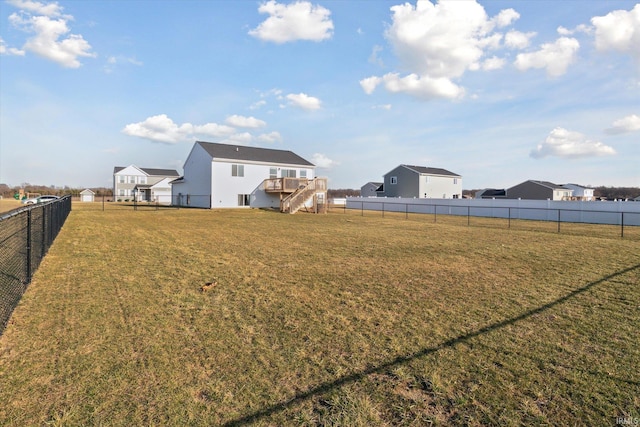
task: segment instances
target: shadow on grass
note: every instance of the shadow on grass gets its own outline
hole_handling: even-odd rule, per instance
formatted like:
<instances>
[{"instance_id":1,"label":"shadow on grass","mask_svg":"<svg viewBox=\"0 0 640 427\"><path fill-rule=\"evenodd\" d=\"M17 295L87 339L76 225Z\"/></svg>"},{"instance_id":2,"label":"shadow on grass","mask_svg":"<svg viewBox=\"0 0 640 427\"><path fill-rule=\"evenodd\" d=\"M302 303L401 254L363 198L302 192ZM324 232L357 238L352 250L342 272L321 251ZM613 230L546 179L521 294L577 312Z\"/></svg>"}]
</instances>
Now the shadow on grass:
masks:
<instances>
[{"instance_id":1,"label":"shadow on grass","mask_svg":"<svg viewBox=\"0 0 640 427\"><path fill-rule=\"evenodd\" d=\"M472 332L448 340L436 346L425 348L411 354L403 356L399 356L392 360L376 366L320 384L304 392L300 392L291 398L280 402L255 412L228 422L223 426L237 426L252 422L271 415L312 397L320 395L347 384L356 382L371 374L380 373L397 366L405 364L411 361L437 352L441 350L513 324L561 304L576 296L589 290L595 286L636 270L640 270L640 263L631 267L618 271L575 290L560 298L534 309L527 311L520 315L487 326Z\"/></svg>"}]
</instances>

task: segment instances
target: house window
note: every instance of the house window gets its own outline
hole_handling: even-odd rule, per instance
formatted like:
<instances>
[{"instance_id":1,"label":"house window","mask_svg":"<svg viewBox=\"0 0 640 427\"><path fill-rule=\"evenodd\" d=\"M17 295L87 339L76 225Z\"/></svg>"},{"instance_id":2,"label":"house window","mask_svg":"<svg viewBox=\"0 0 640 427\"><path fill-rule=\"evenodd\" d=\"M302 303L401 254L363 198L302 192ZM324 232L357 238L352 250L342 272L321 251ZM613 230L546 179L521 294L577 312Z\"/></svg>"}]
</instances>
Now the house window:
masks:
<instances>
[{"instance_id":1,"label":"house window","mask_svg":"<svg viewBox=\"0 0 640 427\"><path fill-rule=\"evenodd\" d=\"M271 167L269 173L269 177L270 179L274 179L277 178L277 168L273 167Z\"/></svg>"},{"instance_id":2,"label":"house window","mask_svg":"<svg viewBox=\"0 0 640 427\"><path fill-rule=\"evenodd\" d=\"M139 177L138 178L138 183L142 184L146 184L147 181L146 176L141 176Z\"/></svg>"},{"instance_id":3,"label":"house window","mask_svg":"<svg viewBox=\"0 0 640 427\"><path fill-rule=\"evenodd\" d=\"M457 178L453 178L453 184L457 184L458 182Z\"/></svg>"},{"instance_id":4,"label":"house window","mask_svg":"<svg viewBox=\"0 0 640 427\"><path fill-rule=\"evenodd\" d=\"M301 170L300 171L300 178L302 178L306 179L307 177L307 170L303 170L305 169Z\"/></svg>"},{"instance_id":5,"label":"house window","mask_svg":"<svg viewBox=\"0 0 640 427\"><path fill-rule=\"evenodd\" d=\"M238 194L238 206L250 206L250 195L248 194Z\"/></svg>"},{"instance_id":6,"label":"house window","mask_svg":"<svg viewBox=\"0 0 640 427\"><path fill-rule=\"evenodd\" d=\"M397 184L397 176L391 176L390 179L390 184L394 184L393 185Z\"/></svg>"},{"instance_id":7,"label":"house window","mask_svg":"<svg viewBox=\"0 0 640 427\"><path fill-rule=\"evenodd\" d=\"M132 184L135 184L135 178L137 177L133 176L129 176L128 182Z\"/></svg>"},{"instance_id":8,"label":"house window","mask_svg":"<svg viewBox=\"0 0 640 427\"><path fill-rule=\"evenodd\" d=\"M125 190L123 189L119 189L119 196L125 196Z\"/></svg>"},{"instance_id":9,"label":"house window","mask_svg":"<svg viewBox=\"0 0 640 427\"><path fill-rule=\"evenodd\" d=\"M121 183L125 183L126 181L125 182L126 177L124 175L120 175L118 178L118 182Z\"/></svg>"},{"instance_id":10,"label":"house window","mask_svg":"<svg viewBox=\"0 0 640 427\"><path fill-rule=\"evenodd\" d=\"M244 177L244 165L240 165L234 164L232 166L232 176L237 177Z\"/></svg>"},{"instance_id":11,"label":"house window","mask_svg":"<svg viewBox=\"0 0 640 427\"><path fill-rule=\"evenodd\" d=\"M284 178L296 178L296 170L294 169L282 169L281 172L281 176Z\"/></svg>"}]
</instances>

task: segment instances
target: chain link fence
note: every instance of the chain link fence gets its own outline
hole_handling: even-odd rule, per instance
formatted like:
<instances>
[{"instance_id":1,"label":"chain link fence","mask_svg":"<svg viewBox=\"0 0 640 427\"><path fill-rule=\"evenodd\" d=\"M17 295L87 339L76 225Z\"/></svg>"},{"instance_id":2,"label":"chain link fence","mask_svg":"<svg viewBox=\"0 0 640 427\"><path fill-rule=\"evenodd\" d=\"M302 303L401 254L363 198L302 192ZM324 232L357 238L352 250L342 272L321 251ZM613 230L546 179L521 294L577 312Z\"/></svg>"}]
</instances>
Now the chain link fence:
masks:
<instances>
[{"instance_id":1,"label":"chain link fence","mask_svg":"<svg viewBox=\"0 0 640 427\"><path fill-rule=\"evenodd\" d=\"M71 210L71 196L66 196L54 201L17 209L0 215L0 335L3 332L11 314L21 298L42 260L58 234Z\"/></svg>"}]
</instances>

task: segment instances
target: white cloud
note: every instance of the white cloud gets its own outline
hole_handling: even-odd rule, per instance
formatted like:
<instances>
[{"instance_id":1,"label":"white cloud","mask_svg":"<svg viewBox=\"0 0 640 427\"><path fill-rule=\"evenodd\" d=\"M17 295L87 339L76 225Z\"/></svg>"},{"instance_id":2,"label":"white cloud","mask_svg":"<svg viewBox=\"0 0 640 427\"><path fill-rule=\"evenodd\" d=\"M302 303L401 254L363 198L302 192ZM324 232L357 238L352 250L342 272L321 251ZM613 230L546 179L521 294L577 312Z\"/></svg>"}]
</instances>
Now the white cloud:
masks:
<instances>
[{"instance_id":1,"label":"white cloud","mask_svg":"<svg viewBox=\"0 0 640 427\"><path fill-rule=\"evenodd\" d=\"M262 3L258 9L259 13L271 15L257 27L249 32L249 34L262 40L278 43L282 43L299 40L321 41L332 37L334 25L330 18L331 11L321 6L314 6L308 1L297 1L288 5L279 3L274 0Z\"/></svg>"},{"instance_id":2,"label":"white cloud","mask_svg":"<svg viewBox=\"0 0 640 427\"><path fill-rule=\"evenodd\" d=\"M370 95L375 89L383 80L382 78L375 76L373 76L360 80L359 84L360 84L363 90L366 94Z\"/></svg>"},{"instance_id":3,"label":"white cloud","mask_svg":"<svg viewBox=\"0 0 640 427\"><path fill-rule=\"evenodd\" d=\"M523 72L531 68L542 69L546 69L547 74L551 77L557 77L566 73L568 67L575 59L578 50L580 46L578 41L574 38L560 37L553 43L546 43L540 46L540 50L534 52L518 54L514 63L515 67Z\"/></svg>"},{"instance_id":4,"label":"white cloud","mask_svg":"<svg viewBox=\"0 0 640 427\"><path fill-rule=\"evenodd\" d=\"M386 90L392 93L405 93L419 98L426 99L442 98L453 99L464 97L465 92L464 88L458 86L448 79L443 77L439 78L432 78L428 76L422 76L415 74L410 74L404 77L400 77L399 73L389 73L381 77L372 77L366 78L360 81L360 85L367 94L372 93L379 84L383 83Z\"/></svg>"},{"instance_id":5,"label":"white cloud","mask_svg":"<svg viewBox=\"0 0 640 427\"><path fill-rule=\"evenodd\" d=\"M109 56L106 61L106 65L104 66L104 70L106 73L110 73L114 71L118 65L123 64L129 64L137 66L144 66L143 62L138 60L134 57L114 56Z\"/></svg>"},{"instance_id":6,"label":"white cloud","mask_svg":"<svg viewBox=\"0 0 640 427\"><path fill-rule=\"evenodd\" d=\"M264 106L267 102L264 100L260 100L250 105L249 108L251 110L255 110L260 108Z\"/></svg>"},{"instance_id":7,"label":"white cloud","mask_svg":"<svg viewBox=\"0 0 640 427\"><path fill-rule=\"evenodd\" d=\"M49 3L47 4L35 1L25 0L8 0L7 2L15 7L30 13L52 17L57 17L61 15L63 8L59 6L57 2Z\"/></svg>"},{"instance_id":8,"label":"white cloud","mask_svg":"<svg viewBox=\"0 0 640 427\"><path fill-rule=\"evenodd\" d=\"M243 132L241 133L236 133L231 135L227 138L220 142L230 144L249 145L253 140L253 136L248 132Z\"/></svg>"},{"instance_id":9,"label":"white cloud","mask_svg":"<svg viewBox=\"0 0 640 427\"><path fill-rule=\"evenodd\" d=\"M226 118L226 123L234 127L251 128L256 128L263 127L267 124L265 121L252 117L248 117L237 115L233 115Z\"/></svg>"},{"instance_id":10,"label":"white cloud","mask_svg":"<svg viewBox=\"0 0 640 427\"><path fill-rule=\"evenodd\" d=\"M501 28L508 26L520 18L520 14L513 9L509 9L501 10L498 15L490 20L490 30L494 26Z\"/></svg>"},{"instance_id":11,"label":"white cloud","mask_svg":"<svg viewBox=\"0 0 640 427\"><path fill-rule=\"evenodd\" d=\"M402 92L425 99L440 98L456 99L464 95L465 90L452 81L460 77L468 70L490 70L499 68L504 64L495 56L482 62L486 50L499 48L503 35L493 30L511 25L520 15L513 9L503 10L494 17L490 19L481 5L475 1L441 0L435 4L427 0L418 0L415 6L407 3L391 7L393 21L385 33L386 37L400 62L402 68L409 72L404 78L397 73L389 73L382 77L374 76L361 80L360 84L366 94L371 94L379 84L384 83L387 90L393 92Z\"/></svg>"},{"instance_id":12,"label":"white cloud","mask_svg":"<svg viewBox=\"0 0 640 427\"><path fill-rule=\"evenodd\" d=\"M492 57L487 59L482 63L482 69L487 71L499 69L503 68L506 61L502 58L499 58L495 56Z\"/></svg>"},{"instance_id":13,"label":"white cloud","mask_svg":"<svg viewBox=\"0 0 640 427\"><path fill-rule=\"evenodd\" d=\"M62 9L57 3L44 4L39 2L23 0L12 0L11 4L21 9L19 13L14 13L9 16L10 23L25 32L35 34L28 38L23 47L24 51L28 51L57 63L67 68L77 68L82 65L78 58L83 57L96 57L95 53L91 52L91 46L81 35L71 34L67 23L74 18L69 15L61 15Z\"/></svg>"},{"instance_id":14,"label":"white cloud","mask_svg":"<svg viewBox=\"0 0 640 427\"><path fill-rule=\"evenodd\" d=\"M274 131L267 134L262 134L257 137L257 141L261 142L270 143L281 142L282 138L280 133L276 131Z\"/></svg>"},{"instance_id":15,"label":"white cloud","mask_svg":"<svg viewBox=\"0 0 640 427\"><path fill-rule=\"evenodd\" d=\"M504 43L506 47L516 49L523 49L529 46L531 39L537 34L534 32L529 32L525 33L515 30L511 30L505 34Z\"/></svg>"},{"instance_id":16,"label":"white cloud","mask_svg":"<svg viewBox=\"0 0 640 427\"><path fill-rule=\"evenodd\" d=\"M8 55L23 56L25 55L25 51L23 50L11 47L7 47L3 39L0 36L0 55Z\"/></svg>"},{"instance_id":17,"label":"white cloud","mask_svg":"<svg viewBox=\"0 0 640 427\"><path fill-rule=\"evenodd\" d=\"M190 123L186 123L178 125L164 113L159 115L152 116L141 122L126 125L122 132L128 135L142 138L157 142L172 144L191 141L198 136L221 137L229 137L236 130L232 127L213 123L209 123L202 125L194 125Z\"/></svg>"},{"instance_id":18,"label":"white cloud","mask_svg":"<svg viewBox=\"0 0 640 427\"><path fill-rule=\"evenodd\" d=\"M303 93L297 94L290 94L286 95L286 99L289 101L290 105L306 110L310 111L319 109L321 106L321 101L317 98L307 95Z\"/></svg>"},{"instance_id":19,"label":"white cloud","mask_svg":"<svg viewBox=\"0 0 640 427\"><path fill-rule=\"evenodd\" d=\"M636 4L634 8L630 11L622 10L615 10L604 16L594 17L590 21L595 28L595 45L597 49L601 51L614 50L621 52L628 53L640 61L640 4Z\"/></svg>"},{"instance_id":20,"label":"white cloud","mask_svg":"<svg viewBox=\"0 0 640 427\"><path fill-rule=\"evenodd\" d=\"M368 62L381 66L385 66L381 58L379 58L378 54L383 51L383 47L378 45L374 45L372 52L368 60Z\"/></svg>"},{"instance_id":21,"label":"white cloud","mask_svg":"<svg viewBox=\"0 0 640 427\"><path fill-rule=\"evenodd\" d=\"M580 158L600 156L611 155L615 154L615 150L601 142L589 140L584 134L559 127L552 130L545 140L545 141L537 145L535 149L531 151L530 156L534 158L543 158L548 156L552 156L564 158Z\"/></svg>"},{"instance_id":22,"label":"white cloud","mask_svg":"<svg viewBox=\"0 0 640 427\"><path fill-rule=\"evenodd\" d=\"M640 130L640 115L632 114L621 119L614 121L611 128L606 129L605 132L609 134L619 134L632 132Z\"/></svg>"},{"instance_id":23,"label":"white cloud","mask_svg":"<svg viewBox=\"0 0 640 427\"><path fill-rule=\"evenodd\" d=\"M312 156L312 163L316 165L316 167L323 169L329 169L338 164L337 162L333 160L328 158L326 155L319 153L314 153Z\"/></svg>"}]
</instances>

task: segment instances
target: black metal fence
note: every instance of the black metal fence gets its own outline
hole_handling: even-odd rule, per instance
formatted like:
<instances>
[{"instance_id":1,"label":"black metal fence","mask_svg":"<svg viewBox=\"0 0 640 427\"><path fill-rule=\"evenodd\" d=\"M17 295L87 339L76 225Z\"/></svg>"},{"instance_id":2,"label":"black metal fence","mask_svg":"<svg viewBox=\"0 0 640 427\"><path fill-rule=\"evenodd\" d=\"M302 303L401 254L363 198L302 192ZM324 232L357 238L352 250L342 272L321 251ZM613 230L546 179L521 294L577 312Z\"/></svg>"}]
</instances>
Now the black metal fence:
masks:
<instances>
[{"instance_id":1,"label":"black metal fence","mask_svg":"<svg viewBox=\"0 0 640 427\"><path fill-rule=\"evenodd\" d=\"M62 227L71 210L71 196L66 196L60 199L42 204L17 209L0 215L0 334L3 332L11 314L23 295L34 274Z\"/></svg>"}]
</instances>

